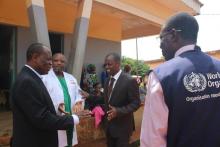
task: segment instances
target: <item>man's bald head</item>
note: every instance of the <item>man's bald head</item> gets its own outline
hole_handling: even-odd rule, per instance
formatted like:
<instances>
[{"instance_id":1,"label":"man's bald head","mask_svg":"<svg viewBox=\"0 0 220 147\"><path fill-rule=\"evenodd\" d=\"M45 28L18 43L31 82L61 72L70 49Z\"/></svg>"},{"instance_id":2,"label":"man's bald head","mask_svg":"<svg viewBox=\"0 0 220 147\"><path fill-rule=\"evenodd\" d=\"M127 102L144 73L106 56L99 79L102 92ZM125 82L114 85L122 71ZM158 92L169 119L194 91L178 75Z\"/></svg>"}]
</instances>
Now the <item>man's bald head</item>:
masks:
<instances>
[{"instance_id":1,"label":"man's bald head","mask_svg":"<svg viewBox=\"0 0 220 147\"><path fill-rule=\"evenodd\" d=\"M199 27L197 22L195 18L189 14L184 12L182 12L174 15L169 18L163 27L160 33L160 48L162 49L162 53L165 58L165 60L169 60L173 58L174 57L176 52L182 47L187 45L196 44Z\"/></svg>"},{"instance_id":2,"label":"man's bald head","mask_svg":"<svg viewBox=\"0 0 220 147\"><path fill-rule=\"evenodd\" d=\"M43 44L39 43L32 43L28 48L26 54L27 62L26 64L30 66L40 74L47 74L51 67L51 56L52 54L50 48L49 48Z\"/></svg>"},{"instance_id":3,"label":"man's bald head","mask_svg":"<svg viewBox=\"0 0 220 147\"><path fill-rule=\"evenodd\" d=\"M41 43L34 43L30 45L27 50L26 55L26 60L29 61L31 60L34 54L38 54L39 55L45 52L45 50L49 50L49 48L43 44Z\"/></svg>"},{"instance_id":4,"label":"man's bald head","mask_svg":"<svg viewBox=\"0 0 220 147\"><path fill-rule=\"evenodd\" d=\"M199 26L197 21L194 17L189 14L184 12L180 12L169 18L164 28L167 31L171 31L173 29L181 31L179 33L182 38L182 39L194 42L195 44L197 41L197 37L199 29Z\"/></svg>"}]
</instances>

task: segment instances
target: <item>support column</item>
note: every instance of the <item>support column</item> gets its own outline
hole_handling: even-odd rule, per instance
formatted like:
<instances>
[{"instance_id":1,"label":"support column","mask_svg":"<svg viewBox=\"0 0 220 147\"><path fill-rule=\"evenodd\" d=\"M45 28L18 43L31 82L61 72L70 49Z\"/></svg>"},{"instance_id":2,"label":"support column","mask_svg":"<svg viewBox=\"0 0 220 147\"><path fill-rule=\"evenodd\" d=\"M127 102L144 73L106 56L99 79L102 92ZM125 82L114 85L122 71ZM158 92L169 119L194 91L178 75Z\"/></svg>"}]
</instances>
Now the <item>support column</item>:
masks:
<instances>
[{"instance_id":1,"label":"support column","mask_svg":"<svg viewBox=\"0 0 220 147\"><path fill-rule=\"evenodd\" d=\"M90 16L92 9L92 4L93 0L82 0L79 5L78 8L78 13L74 29L72 42L72 46L69 59L69 64L68 69L74 76L77 79L78 83L80 82L82 69L83 66L86 49L87 35L88 35L89 23Z\"/></svg>"},{"instance_id":2,"label":"support column","mask_svg":"<svg viewBox=\"0 0 220 147\"><path fill-rule=\"evenodd\" d=\"M41 43L49 47L50 48L49 36L48 31L47 23L44 6L44 0L26 0L26 3L28 12L30 27L31 32L32 36L32 39L33 43Z\"/></svg>"}]
</instances>

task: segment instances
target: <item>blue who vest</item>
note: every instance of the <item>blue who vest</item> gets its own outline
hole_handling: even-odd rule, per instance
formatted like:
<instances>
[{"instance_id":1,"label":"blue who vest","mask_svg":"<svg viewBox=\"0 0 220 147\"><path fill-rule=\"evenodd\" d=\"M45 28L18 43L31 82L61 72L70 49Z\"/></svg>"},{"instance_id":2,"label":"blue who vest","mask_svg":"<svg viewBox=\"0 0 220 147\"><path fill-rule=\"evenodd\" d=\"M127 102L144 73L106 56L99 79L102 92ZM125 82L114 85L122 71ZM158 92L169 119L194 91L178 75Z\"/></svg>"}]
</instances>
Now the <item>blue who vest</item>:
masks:
<instances>
[{"instance_id":1,"label":"blue who vest","mask_svg":"<svg viewBox=\"0 0 220 147\"><path fill-rule=\"evenodd\" d=\"M202 52L200 48L196 45L195 50L189 51L183 53L179 56L172 59L166 62L154 70L161 84L163 90L165 101L169 109L168 124L167 143L167 147L220 147L220 61L217 60Z\"/></svg>"}]
</instances>

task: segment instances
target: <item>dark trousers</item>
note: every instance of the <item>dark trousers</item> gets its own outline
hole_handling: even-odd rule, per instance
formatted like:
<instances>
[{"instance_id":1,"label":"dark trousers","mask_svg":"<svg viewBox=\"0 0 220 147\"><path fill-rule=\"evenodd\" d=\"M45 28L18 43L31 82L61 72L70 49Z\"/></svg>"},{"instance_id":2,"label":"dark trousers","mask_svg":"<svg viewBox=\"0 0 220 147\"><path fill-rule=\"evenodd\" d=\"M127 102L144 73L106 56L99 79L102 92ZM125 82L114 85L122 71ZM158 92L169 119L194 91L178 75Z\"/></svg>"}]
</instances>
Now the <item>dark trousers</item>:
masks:
<instances>
[{"instance_id":1,"label":"dark trousers","mask_svg":"<svg viewBox=\"0 0 220 147\"><path fill-rule=\"evenodd\" d=\"M110 147L129 147L129 140L130 136L128 134L124 134L124 135L117 137L113 137L107 130L106 134L107 142L107 146Z\"/></svg>"}]
</instances>

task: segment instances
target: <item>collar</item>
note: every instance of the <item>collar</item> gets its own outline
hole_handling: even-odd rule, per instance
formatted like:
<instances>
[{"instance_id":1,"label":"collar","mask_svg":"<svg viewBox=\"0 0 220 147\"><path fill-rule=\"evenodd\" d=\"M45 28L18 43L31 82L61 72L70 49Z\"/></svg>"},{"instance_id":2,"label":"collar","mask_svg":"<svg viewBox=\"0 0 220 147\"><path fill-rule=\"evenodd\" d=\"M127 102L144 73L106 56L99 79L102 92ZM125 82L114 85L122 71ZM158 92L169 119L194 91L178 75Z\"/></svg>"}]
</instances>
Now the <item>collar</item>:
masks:
<instances>
[{"instance_id":1,"label":"collar","mask_svg":"<svg viewBox=\"0 0 220 147\"><path fill-rule=\"evenodd\" d=\"M116 80L114 81L117 81L119 77L122 72L121 68L117 73L118 74L116 74L112 77Z\"/></svg>"},{"instance_id":2,"label":"collar","mask_svg":"<svg viewBox=\"0 0 220 147\"><path fill-rule=\"evenodd\" d=\"M64 77L64 72L62 71L63 76L62 74L62 76L56 74L54 70L53 69L52 67L50 70L50 71L54 73L53 74L57 77Z\"/></svg>"},{"instance_id":3,"label":"collar","mask_svg":"<svg viewBox=\"0 0 220 147\"><path fill-rule=\"evenodd\" d=\"M35 70L30 66L26 64L25 65L25 66L32 70L41 80L43 78L42 75L41 75Z\"/></svg>"},{"instance_id":4,"label":"collar","mask_svg":"<svg viewBox=\"0 0 220 147\"><path fill-rule=\"evenodd\" d=\"M185 52L192 50L194 50L195 46L195 44L189 44L191 45L187 45L182 47L176 51L175 56L176 57Z\"/></svg>"}]
</instances>

